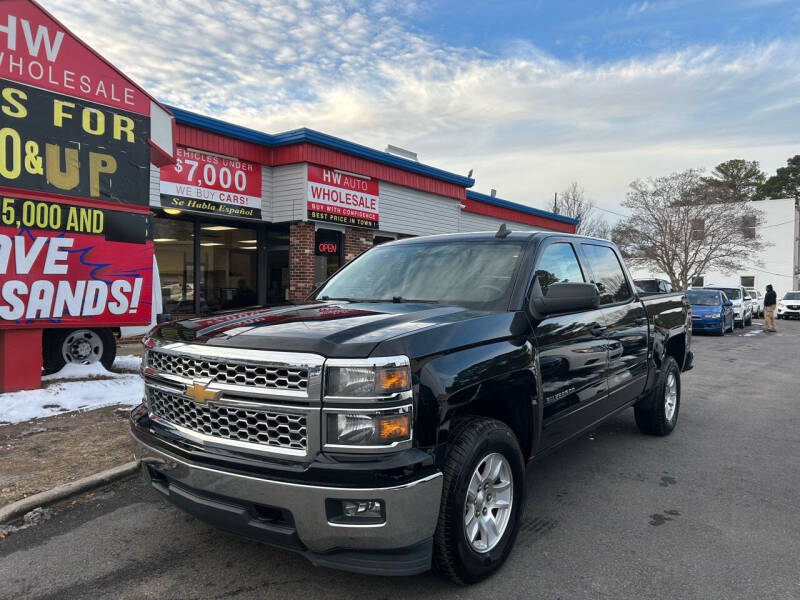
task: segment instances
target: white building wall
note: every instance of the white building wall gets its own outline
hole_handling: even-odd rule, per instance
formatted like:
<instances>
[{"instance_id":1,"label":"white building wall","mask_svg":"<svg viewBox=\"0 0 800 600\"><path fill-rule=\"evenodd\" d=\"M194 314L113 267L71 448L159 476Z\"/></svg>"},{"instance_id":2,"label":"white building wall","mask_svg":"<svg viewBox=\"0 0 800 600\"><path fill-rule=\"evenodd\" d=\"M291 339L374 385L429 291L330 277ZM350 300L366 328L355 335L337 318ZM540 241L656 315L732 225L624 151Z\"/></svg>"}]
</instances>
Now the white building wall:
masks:
<instances>
[{"instance_id":1,"label":"white building wall","mask_svg":"<svg viewBox=\"0 0 800 600\"><path fill-rule=\"evenodd\" d=\"M261 165L262 179L261 200L262 208L262 220L269 222L273 220L273 200L274 196L273 191L273 169L272 167Z\"/></svg>"},{"instance_id":2,"label":"white building wall","mask_svg":"<svg viewBox=\"0 0 800 600\"><path fill-rule=\"evenodd\" d=\"M307 163L300 163L273 167L272 180L272 222L280 222L306 220L307 172Z\"/></svg>"},{"instance_id":3,"label":"white building wall","mask_svg":"<svg viewBox=\"0 0 800 600\"><path fill-rule=\"evenodd\" d=\"M151 207L156 207L160 206L160 169L152 164L150 164L150 174L149 197L149 203Z\"/></svg>"},{"instance_id":4,"label":"white building wall","mask_svg":"<svg viewBox=\"0 0 800 600\"><path fill-rule=\"evenodd\" d=\"M787 291L800 288L797 271L800 266L800 258L798 254L798 236L800 236L800 216L793 199L778 199L753 202L753 206L761 211L762 219L758 226L757 232L766 244L762 250L754 253L745 263L742 268L734 272L725 272L718 270L711 270L702 274L704 285L740 284L742 276L753 276L755 280L755 288L763 292L767 284L772 284L779 298ZM658 277L668 279L665 274L644 269L637 269L634 278Z\"/></svg>"},{"instance_id":5,"label":"white building wall","mask_svg":"<svg viewBox=\"0 0 800 600\"><path fill-rule=\"evenodd\" d=\"M459 200L411 189L382 181L380 185L380 231L416 235L424 235L455 232L459 231Z\"/></svg>"}]
</instances>

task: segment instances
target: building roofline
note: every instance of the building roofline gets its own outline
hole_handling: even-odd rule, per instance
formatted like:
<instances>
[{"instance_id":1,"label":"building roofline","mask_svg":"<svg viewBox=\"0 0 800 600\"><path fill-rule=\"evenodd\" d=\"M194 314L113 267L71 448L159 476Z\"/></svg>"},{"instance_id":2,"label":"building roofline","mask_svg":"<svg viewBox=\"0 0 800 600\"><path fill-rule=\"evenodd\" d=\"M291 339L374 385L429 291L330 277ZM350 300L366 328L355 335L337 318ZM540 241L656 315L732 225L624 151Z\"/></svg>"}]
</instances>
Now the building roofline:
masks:
<instances>
[{"instance_id":1,"label":"building roofline","mask_svg":"<svg viewBox=\"0 0 800 600\"><path fill-rule=\"evenodd\" d=\"M577 226L579 222L579 220L554 213L509 201L470 190L466 190L466 199L473 200L527 214L557 221Z\"/></svg>"},{"instance_id":2,"label":"building roofline","mask_svg":"<svg viewBox=\"0 0 800 600\"><path fill-rule=\"evenodd\" d=\"M304 142L345 153L361 158L468 188L474 185L473 179L452 173L345 140L307 128L298 129L276 134L269 134L189 111L171 105L167 107L173 114L177 123L194 127L233 138L270 147L277 147Z\"/></svg>"}]
</instances>

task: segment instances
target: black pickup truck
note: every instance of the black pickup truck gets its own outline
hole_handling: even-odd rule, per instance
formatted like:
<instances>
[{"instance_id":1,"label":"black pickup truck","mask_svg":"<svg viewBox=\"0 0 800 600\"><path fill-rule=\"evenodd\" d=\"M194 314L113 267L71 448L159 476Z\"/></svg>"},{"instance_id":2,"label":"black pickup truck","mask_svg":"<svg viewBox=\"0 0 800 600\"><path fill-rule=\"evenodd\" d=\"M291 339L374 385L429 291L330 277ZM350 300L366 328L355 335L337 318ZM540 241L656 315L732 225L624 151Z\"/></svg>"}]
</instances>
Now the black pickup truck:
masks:
<instances>
[{"instance_id":1,"label":"black pickup truck","mask_svg":"<svg viewBox=\"0 0 800 600\"><path fill-rule=\"evenodd\" d=\"M546 232L510 232L504 226L498 233L458 234L401 240L370 249L334 275L305 304L161 324L145 340L143 367L145 401L131 412L131 428L146 479L172 503L223 530L304 554L314 563L362 573L408 575L434 568L458 582L476 582L499 568L513 547L525 502L525 465L625 408L633 407L636 422L643 433L664 436L675 428L680 407L681 373L692 366L689 304L682 293L639 298L616 247L608 241Z\"/></svg>"}]
</instances>

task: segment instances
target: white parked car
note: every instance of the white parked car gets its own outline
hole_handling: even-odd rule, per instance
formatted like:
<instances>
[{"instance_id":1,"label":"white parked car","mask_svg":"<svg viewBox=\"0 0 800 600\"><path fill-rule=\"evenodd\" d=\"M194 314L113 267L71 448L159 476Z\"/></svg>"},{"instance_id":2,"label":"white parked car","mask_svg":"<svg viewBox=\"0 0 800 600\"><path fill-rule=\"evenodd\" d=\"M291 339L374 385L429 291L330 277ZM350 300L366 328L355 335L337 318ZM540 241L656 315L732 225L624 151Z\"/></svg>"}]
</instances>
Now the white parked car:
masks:
<instances>
[{"instance_id":1,"label":"white parked car","mask_svg":"<svg viewBox=\"0 0 800 600\"><path fill-rule=\"evenodd\" d=\"M752 313L754 318L760 318L764 316L764 294L758 290L752 289L747 289L747 294L751 297L752 301Z\"/></svg>"},{"instance_id":2,"label":"white parked car","mask_svg":"<svg viewBox=\"0 0 800 600\"><path fill-rule=\"evenodd\" d=\"M779 319L800 318L800 291L795 290L786 293L782 298L777 301L777 316Z\"/></svg>"},{"instance_id":3,"label":"white parked car","mask_svg":"<svg viewBox=\"0 0 800 600\"><path fill-rule=\"evenodd\" d=\"M722 285L706 285L703 289L714 289L724 292L728 298L733 304L735 325L743 328L752 324L753 312L753 308L752 301L748 295L744 287L740 285L732 285L728 286Z\"/></svg>"}]
</instances>

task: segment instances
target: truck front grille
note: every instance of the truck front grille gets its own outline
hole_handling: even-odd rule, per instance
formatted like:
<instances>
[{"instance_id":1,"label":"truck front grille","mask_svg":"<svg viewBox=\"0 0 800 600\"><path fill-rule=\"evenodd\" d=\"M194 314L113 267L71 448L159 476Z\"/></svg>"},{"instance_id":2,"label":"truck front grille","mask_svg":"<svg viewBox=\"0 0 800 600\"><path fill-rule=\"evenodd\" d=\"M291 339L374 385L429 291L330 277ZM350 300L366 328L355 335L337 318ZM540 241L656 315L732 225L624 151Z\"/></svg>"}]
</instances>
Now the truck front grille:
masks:
<instances>
[{"instance_id":1,"label":"truck front grille","mask_svg":"<svg viewBox=\"0 0 800 600\"><path fill-rule=\"evenodd\" d=\"M171 354L150 350L147 354L146 365L158 372L181 376L187 378L206 377L215 382L280 390L306 390L308 386L308 369L299 368L275 367L260 365L249 365L244 363L207 360L197 357Z\"/></svg>"},{"instance_id":2,"label":"truck front grille","mask_svg":"<svg viewBox=\"0 0 800 600\"><path fill-rule=\"evenodd\" d=\"M157 417L195 432L220 438L274 447L306 451L307 447L307 419L305 414L293 414L281 411L254 410L213 404L198 404L183 395L147 386L148 410Z\"/></svg>"}]
</instances>

